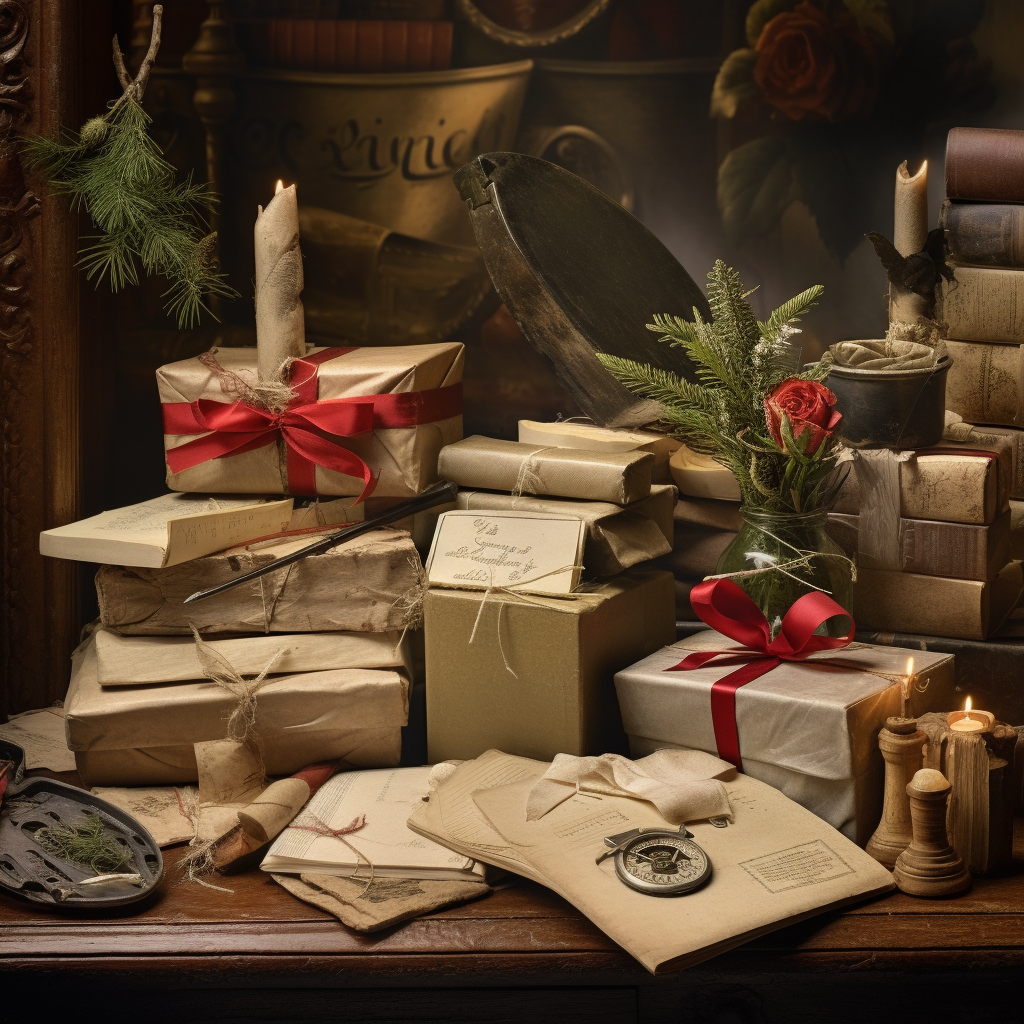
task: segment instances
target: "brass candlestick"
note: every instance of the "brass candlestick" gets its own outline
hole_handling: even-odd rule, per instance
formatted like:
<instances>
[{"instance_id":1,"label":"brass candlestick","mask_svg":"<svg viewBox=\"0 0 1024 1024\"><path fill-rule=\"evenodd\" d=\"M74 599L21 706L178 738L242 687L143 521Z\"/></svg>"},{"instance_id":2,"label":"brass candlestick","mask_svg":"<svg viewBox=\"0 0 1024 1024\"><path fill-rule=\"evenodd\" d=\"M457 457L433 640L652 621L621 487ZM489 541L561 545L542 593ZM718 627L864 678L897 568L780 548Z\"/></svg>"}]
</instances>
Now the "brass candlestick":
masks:
<instances>
[{"instance_id":1,"label":"brass candlestick","mask_svg":"<svg viewBox=\"0 0 1024 1024\"><path fill-rule=\"evenodd\" d=\"M907 788L914 836L909 846L897 859L894 870L894 878L900 889L911 895L927 897L945 896L965 890L971 885L971 876L965 863L950 845L946 828L946 810L951 786L942 773L934 769L922 769L916 773Z\"/></svg>"},{"instance_id":2,"label":"brass candlestick","mask_svg":"<svg viewBox=\"0 0 1024 1024\"><path fill-rule=\"evenodd\" d=\"M882 819L866 847L866 852L888 868L893 868L899 855L911 844L913 834L907 786L922 766L924 745L928 739L927 734L918 728L916 718L890 717L879 734L878 743L886 763Z\"/></svg>"}]
</instances>

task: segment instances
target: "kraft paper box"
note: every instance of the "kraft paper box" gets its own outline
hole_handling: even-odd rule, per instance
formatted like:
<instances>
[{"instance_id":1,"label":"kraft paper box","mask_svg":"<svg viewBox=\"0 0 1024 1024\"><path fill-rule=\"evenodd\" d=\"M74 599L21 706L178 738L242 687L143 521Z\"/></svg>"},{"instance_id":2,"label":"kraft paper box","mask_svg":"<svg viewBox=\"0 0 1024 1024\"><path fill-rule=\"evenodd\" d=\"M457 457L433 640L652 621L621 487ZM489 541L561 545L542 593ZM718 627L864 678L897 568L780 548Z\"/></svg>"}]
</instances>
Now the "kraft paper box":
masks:
<instances>
[{"instance_id":1,"label":"kraft paper box","mask_svg":"<svg viewBox=\"0 0 1024 1024\"><path fill-rule=\"evenodd\" d=\"M565 599L490 593L476 591L430 588L424 602L428 751L428 761L472 758L491 748L548 761L558 753L598 754L621 749L625 745L613 688L613 673L670 641L675 635L673 579L664 572L629 572Z\"/></svg>"},{"instance_id":2,"label":"kraft paper box","mask_svg":"<svg viewBox=\"0 0 1024 1024\"><path fill-rule=\"evenodd\" d=\"M1005 439L1010 446L1013 468L1009 492L1009 498L1014 499L1024 498L1024 430L992 425L983 425L977 427L975 434L986 436L993 436Z\"/></svg>"},{"instance_id":3,"label":"kraft paper box","mask_svg":"<svg viewBox=\"0 0 1024 1024\"><path fill-rule=\"evenodd\" d=\"M883 570L859 569L854 589L854 615L860 628L983 641L997 630L1020 598L1024 581L1021 561L1010 561L991 582L943 578L912 573Z\"/></svg>"},{"instance_id":4,"label":"kraft paper box","mask_svg":"<svg viewBox=\"0 0 1024 1024\"><path fill-rule=\"evenodd\" d=\"M913 716L954 705L953 656L855 644L845 649L821 653L801 662L786 662L735 691L736 721L744 773L776 788L860 844L866 843L880 819L884 770L876 736L888 717L901 714L901 677L905 674L908 655L913 654L916 684L910 687L906 713ZM712 661L696 671L666 672L695 650L732 650L742 645L710 629L667 647L616 674L615 683L623 720L634 758L668 747L694 748L717 754L711 711L711 686L737 668Z\"/></svg>"},{"instance_id":5,"label":"kraft paper box","mask_svg":"<svg viewBox=\"0 0 1024 1024\"><path fill-rule=\"evenodd\" d=\"M635 451L615 453L526 444L475 435L443 448L438 459L438 475L468 489L480 489L610 502L625 505L648 496L651 488L651 475L655 457L652 453Z\"/></svg>"},{"instance_id":6,"label":"kraft paper box","mask_svg":"<svg viewBox=\"0 0 1024 1024\"><path fill-rule=\"evenodd\" d=\"M408 532L381 528L255 581L194 604L183 605L182 600L196 591L228 581L309 543L316 535L284 540L250 550L236 549L168 568L154 569L102 566L95 577L102 625L124 634L157 635L191 635L190 622L205 633L238 632L319 633L337 631L378 632L401 630L408 625L408 598L416 593L422 564Z\"/></svg>"},{"instance_id":7,"label":"kraft paper box","mask_svg":"<svg viewBox=\"0 0 1024 1024\"><path fill-rule=\"evenodd\" d=\"M189 750L193 744L226 737L227 720L239 701L224 687L210 681L166 685L102 688L98 681L95 637L76 651L65 709L66 739L89 785L137 785L194 781L196 760ZM405 672L379 669L343 669L272 677L258 689L255 728L263 743L266 768L269 775L289 775L311 763L356 754L362 767L387 767L399 763L402 727L407 723L409 686ZM135 775L133 767L146 770Z\"/></svg>"},{"instance_id":8,"label":"kraft paper box","mask_svg":"<svg viewBox=\"0 0 1024 1024\"><path fill-rule=\"evenodd\" d=\"M899 519L899 565L894 568L904 572L968 580L985 581L994 579L1010 560L1011 514L1009 508L991 524L984 526L914 519ZM851 559L857 560L858 538L862 517L832 512L828 519L828 533ZM870 568L861 556L860 567Z\"/></svg>"},{"instance_id":9,"label":"kraft paper box","mask_svg":"<svg viewBox=\"0 0 1024 1024\"><path fill-rule=\"evenodd\" d=\"M944 441L934 449L920 449L900 466L900 516L906 518L988 525L1007 509L1013 467L1009 443L1002 438L985 441L958 442ZM861 497L858 473L850 471L836 501L835 512L857 515L860 511ZM991 456L970 454L975 451L991 452Z\"/></svg>"},{"instance_id":10,"label":"kraft paper box","mask_svg":"<svg viewBox=\"0 0 1024 1024\"><path fill-rule=\"evenodd\" d=\"M947 375L946 408L960 415L968 423L1024 427L1024 346L947 341L947 347L953 362Z\"/></svg>"},{"instance_id":11,"label":"kraft paper box","mask_svg":"<svg viewBox=\"0 0 1024 1024\"><path fill-rule=\"evenodd\" d=\"M230 663L240 676L257 677L269 665L272 674L277 675L355 668L405 670L411 664L407 655L412 632L404 640L400 632L378 633L337 632L262 635L208 640L212 649ZM103 687L140 685L150 683L187 683L205 678L192 636L125 636L101 627L95 633L98 683Z\"/></svg>"},{"instance_id":12,"label":"kraft paper box","mask_svg":"<svg viewBox=\"0 0 1024 1024\"><path fill-rule=\"evenodd\" d=\"M377 479L373 492L377 497L413 497L437 480L437 452L462 436L461 385L464 346L456 343L345 349L313 348L291 367L289 383L296 398L280 419L247 403L256 380L257 349L225 348L160 367L156 375L164 419L168 488L179 491L267 494L361 495L368 480Z\"/></svg>"},{"instance_id":13,"label":"kraft paper box","mask_svg":"<svg viewBox=\"0 0 1024 1024\"><path fill-rule=\"evenodd\" d=\"M648 497L625 507L608 502L578 502L567 500L520 497L490 492L464 491L459 493L456 504L457 509L497 511L514 510L575 515L586 521L588 533L584 551L583 562L587 576L609 576L642 562L664 555L672 550L673 526L673 512L676 501L676 488L668 485L654 485Z\"/></svg>"}]
</instances>

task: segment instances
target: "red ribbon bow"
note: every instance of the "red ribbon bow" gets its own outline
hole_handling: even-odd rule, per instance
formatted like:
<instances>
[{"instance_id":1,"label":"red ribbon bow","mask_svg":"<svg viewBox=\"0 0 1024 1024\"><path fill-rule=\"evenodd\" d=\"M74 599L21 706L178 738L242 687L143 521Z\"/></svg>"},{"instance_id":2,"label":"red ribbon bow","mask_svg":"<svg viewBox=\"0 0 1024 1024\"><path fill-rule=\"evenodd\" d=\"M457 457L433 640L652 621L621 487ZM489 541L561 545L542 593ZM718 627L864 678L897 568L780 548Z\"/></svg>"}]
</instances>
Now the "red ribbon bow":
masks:
<instances>
[{"instance_id":1,"label":"red ribbon bow","mask_svg":"<svg viewBox=\"0 0 1024 1024\"><path fill-rule=\"evenodd\" d=\"M423 391L383 394L317 401L319 364L350 352L353 348L334 348L294 361L292 369L294 399L283 412L274 414L240 401L228 403L204 399L188 403L163 404L164 433L172 435L201 434L205 435L166 451L167 464L173 474L213 459L245 453L275 443L280 436L287 446L288 489L291 494L316 495L316 465L363 480L363 489L356 502L361 501L373 491L376 482L371 468L364 460L341 443L341 439L369 433L376 428L408 427L461 414L461 384Z\"/></svg>"},{"instance_id":2,"label":"red ribbon bow","mask_svg":"<svg viewBox=\"0 0 1024 1024\"><path fill-rule=\"evenodd\" d=\"M719 665L740 664L739 668L714 683L711 690L711 710L718 755L742 770L735 707L735 694L738 689L775 668L783 661L800 661L817 652L845 647L851 643L856 627L851 615L829 596L821 592L806 593L794 603L783 618L778 636L773 641L770 624L755 603L730 579L704 581L692 589L690 604L707 625L744 646L738 649L694 652L668 671L685 671L699 668L713 659L723 658ZM816 630L830 619L841 615L850 621L850 629L845 636L837 638L815 635Z\"/></svg>"}]
</instances>

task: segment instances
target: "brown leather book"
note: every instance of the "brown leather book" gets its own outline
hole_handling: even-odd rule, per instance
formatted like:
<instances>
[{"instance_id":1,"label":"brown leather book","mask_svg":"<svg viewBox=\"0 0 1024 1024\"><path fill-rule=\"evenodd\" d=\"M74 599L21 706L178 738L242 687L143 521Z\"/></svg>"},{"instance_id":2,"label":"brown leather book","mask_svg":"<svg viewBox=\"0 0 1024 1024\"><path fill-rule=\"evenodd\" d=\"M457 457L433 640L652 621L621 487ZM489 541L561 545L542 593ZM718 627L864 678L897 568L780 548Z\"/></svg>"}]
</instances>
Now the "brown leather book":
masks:
<instances>
[{"instance_id":1,"label":"brown leather book","mask_svg":"<svg viewBox=\"0 0 1024 1024\"><path fill-rule=\"evenodd\" d=\"M999 129L958 127L951 130L947 138L946 161L946 192L949 199L999 202L1024 202L1024 131Z\"/></svg>"},{"instance_id":2,"label":"brown leather book","mask_svg":"<svg viewBox=\"0 0 1024 1024\"><path fill-rule=\"evenodd\" d=\"M1024 204L965 202L946 199L940 210L939 226L945 229L950 260L958 264L999 267L1024 268Z\"/></svg>"}]
</instances>

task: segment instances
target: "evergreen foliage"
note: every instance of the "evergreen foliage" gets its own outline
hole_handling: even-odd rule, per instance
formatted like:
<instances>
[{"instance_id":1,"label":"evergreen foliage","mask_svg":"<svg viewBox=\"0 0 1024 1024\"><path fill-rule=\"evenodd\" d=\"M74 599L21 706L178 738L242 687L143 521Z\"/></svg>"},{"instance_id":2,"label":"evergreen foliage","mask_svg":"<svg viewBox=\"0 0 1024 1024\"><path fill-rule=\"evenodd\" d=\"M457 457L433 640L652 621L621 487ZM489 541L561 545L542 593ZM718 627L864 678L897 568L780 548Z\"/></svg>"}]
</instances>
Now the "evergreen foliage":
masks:
<instances>
[{"instance_id":1,"label":"evergreen foliage","mask_svg":"<svg viewBox=\"0 0 1024 1024\"><path fill-rule=\"evenodd\" d=\"M131 94L124 94L106 115L89 120L77 137L68 132L62 141L36 136L26 142L28 160L45 174L53 191L71 196L75 208L84 208L99 231L79 253L88 279L107 280L114 292L139 282L139 266L145 274L161 274L169 281L165 307L183 329L195 326L207 306L203 298L214 294L228 299L238 294L227 285L215 259L216 235L203 231L204 214L217 199L205 184L175 183L175 171L148 132L150 118Z\"/></svg>"},{"instance_id":2,"label":"evergreen foliage","mask_svg":"<svg viewBox=\"0 0 1024 1024\"><path fill-rule=\"evenodd\" d=\"M97 813L88 813L82 819L68 824L62 823L38 829L34 835L35 842L46 851L71 863L88 865L98 874L114 872L133 863L133 854L104 823Z\"/></svg>"},{"instance_id":3,"label":"evergreen foliage","mask_svg":"<svg viewBox=\"0 0 1024 1024\"><path fill-rule=\"evenodd\" d=\"M692 322L667 314L657 314L648 328L659 333L661 342L683 349L694 364L699 383L690 382L668 371L606 354L598 354L601 362L629 391L662 403L664 420L675 425L674 434L695 452L708 455L735 472L745 506L767 512L807 512L831 503L842 480L832 473L839 457L835 444L824 444L810 457L790 432L784 451L773 441L767 427L764 399L786 380L794 379L823 381L829 368L820 364L809 371L793 374L786 364L787 338L798 330L793 326L814 306L824 289L817 285L784 302L764 323L757 320L737 272L719 259L709 273L707 295L713 318L706 322L695 308ZM783 422L784 435L790 424Z\"/></svg>"}]
</instances>

